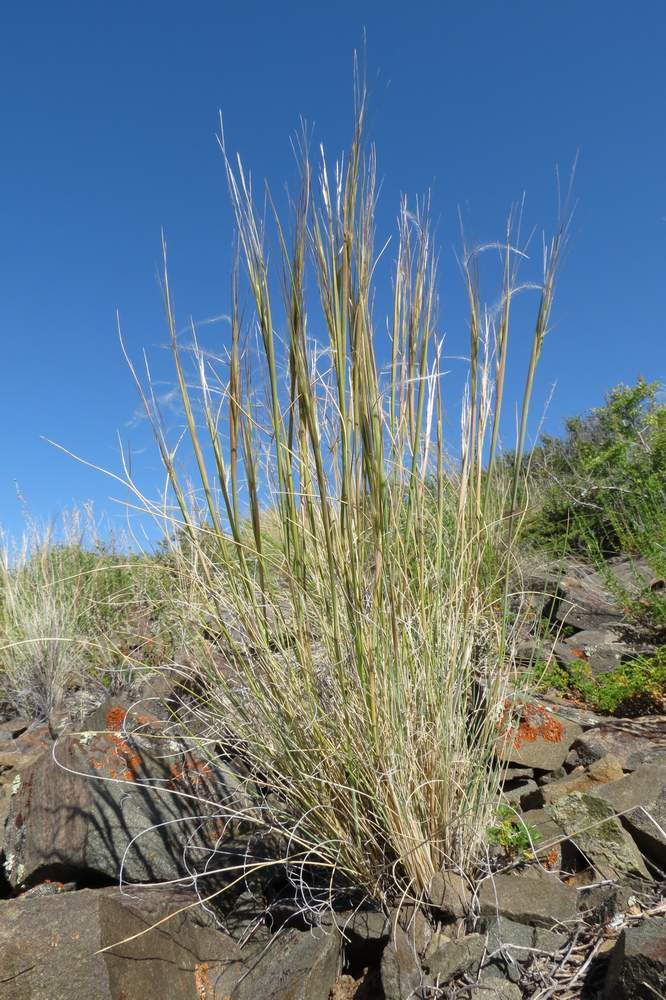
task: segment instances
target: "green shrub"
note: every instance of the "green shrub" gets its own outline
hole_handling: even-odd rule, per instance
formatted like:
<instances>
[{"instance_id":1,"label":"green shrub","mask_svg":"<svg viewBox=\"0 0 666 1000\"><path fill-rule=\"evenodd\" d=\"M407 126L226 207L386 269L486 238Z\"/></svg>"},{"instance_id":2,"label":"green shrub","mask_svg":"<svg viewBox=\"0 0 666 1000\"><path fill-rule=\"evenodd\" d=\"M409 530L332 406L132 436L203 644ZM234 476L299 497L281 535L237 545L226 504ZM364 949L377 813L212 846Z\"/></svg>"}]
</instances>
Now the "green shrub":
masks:
<instances>
[{"instance_id":1,"label":"green shrub","mask_svg":"<svg viewBox=\"0 0 666 1000\"><path fill-rule=\"evenodd\" d=\"M535 500L535 508L526 527L526 537L560 551L569 551L587 555L593 552L605 557L623 552L635 552L649 557L664 553L666 546L666 406L658 400L659 384L639 379L634 387L619 385L608 393L603 406L567 421L565 435L561 438L544 435L530 456L530 490Z\"/></svg>"}]
</instances>

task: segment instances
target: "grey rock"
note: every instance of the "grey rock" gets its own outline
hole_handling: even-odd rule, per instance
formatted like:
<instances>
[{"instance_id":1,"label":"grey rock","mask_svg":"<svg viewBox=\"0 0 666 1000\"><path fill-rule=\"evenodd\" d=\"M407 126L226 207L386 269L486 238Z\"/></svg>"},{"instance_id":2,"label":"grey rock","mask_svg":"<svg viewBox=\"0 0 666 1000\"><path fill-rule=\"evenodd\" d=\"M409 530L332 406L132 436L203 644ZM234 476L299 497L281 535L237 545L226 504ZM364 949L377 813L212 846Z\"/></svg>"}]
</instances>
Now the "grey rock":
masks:
<instances>
[{"instance_id":1,"label":"grey rock","mask_svg":"<svg viewBox=\"0 0 666 1000\"><path fill-rule=\"evenodd\" d=\"M557 621L581 630L597 629L615 622L619 623L624 617L623 609L608 587L607 581L597 572L584 565L571 563L559 581L558 590L560 597L553 609L553 618Z\"/></svg>"},{"instance_id":2,"label":"grey rock","mask_svg":"<svg viewBox=\"0 0 666 1000\"><path fill-rule=\"evenodd\" d=\"M202 911L195 905L130 942L123 939L149 929L158 920L198 901L193 895L168 889L142 891L137 899L123 894L116 888L42 896L29 899L18 898L0 903L0 1000L69 1000L73 997L100 1000L159 997L165 1000L198 1000L229 995L242 970L241 955L233 940L212 927L201 924ZM97 950L116 945L100 955Z\"/></svg>"},{"instance_id":3,"label":"grey rock","mask_svg":"<svg viewBox=\"0 0 666 1000\"><path fill-rule=\"evenodd\" d=\"M340 936L335 932L326 932L322 930L302 931L293 928L277 933L267 948L261 950L231 994L231 1000L324 1000L328 999L337 976L340 951ZM219 990L211 1000L222 1000Z\"/></svg>"},{"instance_id":4,"label":"grey rock","mask_svg":"<svg viewBox=\"0 0 666 1000\"><path fill-rule=\"evenodd\" d=\"M557 800L546 807L547 811L562 828L603 878L615 879L628 877L651 878L636 846L615 815L613 807L596 795L583 792L575 792Z\"/></svg>"},{"instance_id":5,"label":"grey rock","mask_svg":"<svg viewBox=\"0 0 666 1000\"><path fill-rule=\"evenodd\" d=\"M655 800L630 811L621 817L621 821L642 853L664 872L666 872L666 790L663 790Z\"/></svg>"},{"instance_id":6,"label":"grey rock","mask_svg":"<svg viewBox=\"0 0 666 1000\"><path fill-rule=\"evenodd\" d=\"M644 719L624 720L608 720L600 722L574 741L567 762L568 766L587 765L609 753L617 757L625 770L634 770L645 764L652 763L666 765L666 717L653 716Z\"/></svg>"},{"instance_id":7,"label":"grey rock","mask_svg":"<svg viewBox=\"0 0 666 1000\"><path fill-rule=\"evenodd\" d=\"M553 782L542 788L542 803L548 804L576 791L586 791L591 790L593 794L602 793L598 790L604 785L618 781L624 780L624 772L618 759L609 754L590 765L587 770L580 767L559 780Z\"/></svg>"},{"instance_id":8,"label":"grey rock","mask_svg":"<svg viewBox=\"0 0 666 1000\"><path fill-rule=\"evenodd\" d=\"M465 973L473 976L477 975L486 950L486 942L485 935L479 934L469 934L462 938L445 944L428 958L428 973L434 978L438 985L442 985Z\"/></svg>"},{"instance_id":9,"label":"grey rock","mask_svg":"<svg viewBox=\"0 0 666 1000\"><path fill-rule=\"evenodd\" d=\"M202 759L177 751L169 758L164 738L156 743L145 736L130 738L114 731L63 737L54 747L55 759L48 750L28 768L22 771L13 787L6 827L6 875L14 887L46 875L58 878L57 871L94 873L116 879L123 863L123 878L129 882L164 881L187 875L187 863L200 870L215 854L215 866L263 850L250 832L237 824L226 825L222 816L224 802L250 806L241 777L229 769L222 773Z\"/></svg>"},{"instance_id":10,"label":"grey rock","mask_svg":"<svg viewBox=\"0 0 666 1000\"><path fill-rule=\"evenodd\" d=\"M664 996L664 983L666 983L666 918L660 917L646 920L637 926L624 929L620 935L611 955L607 972L604 996L609 1000L653 1000Z\"/></svg>"},{"instance_id":11,"label":"grey rock","mask_svg":"<svg viewBox=\"0 0 666 1000\"><path fill-rule=\"evenodd\" d=\"M645 648L638 649L619 640L618 633L608 629L599 628L581 631L557 644L556 649L556 657L559 663L566 668L574 665L583 663L595 676L611 671L627 660L635 657L641 653L653 651Z\"/></svg>"},{"instance_id":12,"label":"grey rock","mask_svg":"<svg viewBox=\"0 0 666 1000\"><path fill-rule=\"evenodd\" d=\"M543 771L551 771L560 767L564 762L570 747L583 734L580 726L554 712L546 705L534 702L522 705L520 725L514 724L511 729L502 736L498 746L498 751L502 759L510 763Z\"/></svg>"},{"instance_id":13,"label":"grey rock","mask_svg":"<svg viewBox=\"0 0 666 1000\"><path fill-rule=\"evenodd\" d=\"M442 912L447 920L454 920L464 917L470 909L471 896L469 886L459 873L451 871L437 872L431 882L429 889L429 896L431 904Z\"/></svg>"},{"instance_id":14,"label":"grey rock","mask_svg":"<svg viewBox=\"0 0 666 1000\"><path fill-rule=\"evenodd\" d=\"M522 780L514 784L512 781L509 786L505 785L502 791L502 800L512 805L525 807L528 803L531 797L538 793L538 784L533 780Z\"/></svg>"},{"instance_id":15,"label":"grey rock","mask_svg":"<svg viewBox=\"0 0 666 1000\"><path fill-rule=\"evenodd\" d=\"M666 788L666 770L655 763L641 766L631 773L618 780L599 785L595 790L594 794L609 804L617 813L621 813L653 800Z\"/></svg>"},{"instance_id":16,"label":"grey rock","mask_svg":"<svg viewBox=\"0 0 666 1000\"><path fill-rule=\"evenodd\" d=\"M382 987L384 992L385 1000L408 1000L417 996L422 983L423 976L414 945L404 930L398 925L391 939L385 947L382 955L380 969Z\"/></svg>"},{"instance_id":17,"label":"grey rock","mask_svg":"<svg viewBox=\"0 0 666 1000\"><path fill-rule=\"evenodd\" d=\"M470 1000L522 1000L523 994L519 986L513 983L500 979L494 979L471 987L469 993Z\"/></svg>"},{"instance_id":18,"label":"grey rock","mask_svg":"<svg viewBox=\"0 0 666 1000\"><path fill-rule=\"evenodd\" d=\"M517 961L524 961L530 959L535 949L548 953L555 953L565 942L568 936L547 929L517 922L505 917L488 917L481 920L480 929L486 933L488 942L487 947L491 954L499 949L507 949L510 953L512 958Z\"/></svg>"},{"instance_id":19,"label":"grey rock","mask_svg":"<svg viewBox=\"0 0 666 1000\"><path fill-rule=\"evenodd\" d=\"M520 818L529 827L534 829L537 835L533 843L533 850L536 857L544 866L551 870L560 870L562 866L562 858L563 842L566 838L563 830L544 809L531 809L521 814Z\"/></svg>"},{"instance_id":20,"label":"grey rock","mask_svg":"<svg viewBox=\"0 0 666 1000\"><path fill-rule=\"evenodd\" d=\"M575 920L577 916L577 894L575 889L562 883L556 875L547 873L542 868L528 868L521 871L499 874L484 879L479 890L480 912L482 916L504 916L521 923L549 928Z\"/></svg>"},{"instance_id":21,"label":"grey rock","mask_svg":"<svg viewBox=\"0 0 666 1000\"><path fill-rule=\"evenodd\" d=\"M664 589L665 582L662 576L652 568L649 562L641 557L629 557L621 555L608 560L605 565L606 570L612 579L613 585L633 599L638 598L647 591L660 592Z\"/></svg>"}]
</instances>

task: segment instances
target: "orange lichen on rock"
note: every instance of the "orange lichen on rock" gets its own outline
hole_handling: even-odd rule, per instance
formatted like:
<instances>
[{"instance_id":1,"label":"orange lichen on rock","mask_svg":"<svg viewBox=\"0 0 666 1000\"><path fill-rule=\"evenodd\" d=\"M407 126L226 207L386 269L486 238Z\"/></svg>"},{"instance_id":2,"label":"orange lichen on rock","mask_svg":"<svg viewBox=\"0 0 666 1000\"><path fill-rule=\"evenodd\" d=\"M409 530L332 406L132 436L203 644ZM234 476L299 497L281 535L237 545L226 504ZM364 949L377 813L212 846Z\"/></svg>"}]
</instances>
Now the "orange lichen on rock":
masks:
<instances>
[{"instance_id":1,"label":"orange lichen on rock","mask_svg":"<svg viewBox=\"0 0 666 1000\"><path fill-rule=\"evenodd\" d=\"M194 970L195 986L199 1000L208 1000L211 995L210 990L209 967L208 962L197 962Z\"/></svg>"},{"instance_id":2,"label":"orange lichen on rock","mask_svg":"<svg viewBox=\"0 0 666 1000\"><path fill-rule=\"evenodd\" d=\"M212 777L212 770L209 764L204 761L194 757L191 754L187 753L183 756L182 761L172 763L169 769L171 777L169 783L172 788L188 779L195 782L198 779L204 779Z\"/></svg>"},{"instance_id":3,"label":"orange lichen on rock","mask_svg":"<svg viewBox=\"0 0 666 1000\"><path fill-rule=\"evenodd\" d=\"M534 742L539 738L549 742L560 742L563 736L564 728L561 722L550 714L544 707L527 704L515 706L516 711L520 711L520 715L517 725L506 724L509 713L509 705L505 702L504 711L500 720L501 734L511 740L515 749L520 749L525 742Z\"/></svg>"},{"instance_id":4,"label":"orange lichen on rock","mask_svg":"<svg viewBox=\"0 0 666 1000\"><path fill-rule=\"evenodd\" d=\"M548 870L552 870L556 867L558 860L558 856L559 856L557 847L553 847L545 856L542 860L542 865Z\"/></svg>"},{"instance_id":5,"label":"orange lichen on rock","mask_svg":"<svg viewBox=\"0 0 666 1000\"><path fill-rule=\"evenodd\" d=\"M119 731L123 727L126 715L125 710L119 706L110 709L106 715L107 729L114 731Z\"/></svg>"}]
</instances>

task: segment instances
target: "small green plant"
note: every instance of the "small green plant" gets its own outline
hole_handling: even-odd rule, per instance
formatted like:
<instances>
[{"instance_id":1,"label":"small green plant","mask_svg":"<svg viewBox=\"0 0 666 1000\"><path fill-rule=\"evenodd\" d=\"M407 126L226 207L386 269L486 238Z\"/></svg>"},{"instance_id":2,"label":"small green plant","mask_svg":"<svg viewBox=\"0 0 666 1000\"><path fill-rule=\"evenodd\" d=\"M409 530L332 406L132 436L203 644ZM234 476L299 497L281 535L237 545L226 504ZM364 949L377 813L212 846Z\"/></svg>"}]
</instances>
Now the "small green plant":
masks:
<instances>
[{"instance_id":1,"label":"small green plant","mask_svg":"<svg viewBox=\"0 0 666 1000\"><path fill-rule=\"evenodd\" d=\"M629 715L663 711L666 706L666 646L662 646L652 657L639 657L625 662L607 672L594 676L585 661L573 661L565 667L553 660L535 672L541 690L552 688L563 694L582 700L594 710L611 714L625 714Z\"/></svg>"},{"instance_id":2,"label":"small green plant","mask_svg":"<svg viewBox=\"0 0 666 1000\"><path fill-rule=\"evenodd\" d=\"M525 823L511 806L502 804L497 807L496 814L496 824L488 828L488 838L491 843L503 847L512 855L532 856L534 847L541 839L541 835L533 825Z\"/></svg>"}]
</instances>

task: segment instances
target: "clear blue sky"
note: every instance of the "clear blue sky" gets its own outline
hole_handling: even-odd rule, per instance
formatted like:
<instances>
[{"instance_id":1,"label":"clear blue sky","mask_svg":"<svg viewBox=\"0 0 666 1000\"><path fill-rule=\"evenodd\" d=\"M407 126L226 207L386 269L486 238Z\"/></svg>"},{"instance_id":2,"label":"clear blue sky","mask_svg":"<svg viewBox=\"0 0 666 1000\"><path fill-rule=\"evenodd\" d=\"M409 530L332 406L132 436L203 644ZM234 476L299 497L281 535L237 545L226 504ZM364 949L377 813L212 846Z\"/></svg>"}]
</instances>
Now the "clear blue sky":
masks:
<instances>
[{"instance_id":1,"label":"clear blue sky","mask_svg":"<svg viewBox=\"0 0 666 1000\"><path fill-rule=\"evenodd\" d=\"M3 6L0 22L0 328L2 340L0 522L14 532L21 525L16 483L36 516L47 517L70 503L91 498L102 512L117 491L107 479L61 455L40 439L44 434L103 466L117 468L116 431L133 444L147 483L158 471L142 424L134 419L136 399L115 338L115 308L119 308L130 351L151 348L161 373L164 333L156 274L161 226L168 236L176 301L181 321L212 317L227 310L231 223L216 132L218 108L223 110L227 138L259 179L266 176L276 189L294 175L289 139L303 114L333 154L349 136L352 51L367 30L372 137L376 142L383 185L379 232L389 233L401 190L413 195L431 189L441 251L441 323L453 355L464 349L459 276L454 257L459 206L472 240L497 238L510 203L527 192L527 223L551 226L555 215L555 166L566 172L580 150L575 193L578 206L539 379L538 408L557 383L545 426L557 431L564 416L598 404L607 388L620 381L666 376L664 293L666 289L666 7L662 0L631 4L614 0L431 2L246 3L208 2L25 3ZM520 360L509 388L515 395L524 367Z\"/></svg>"}]
</instances>

